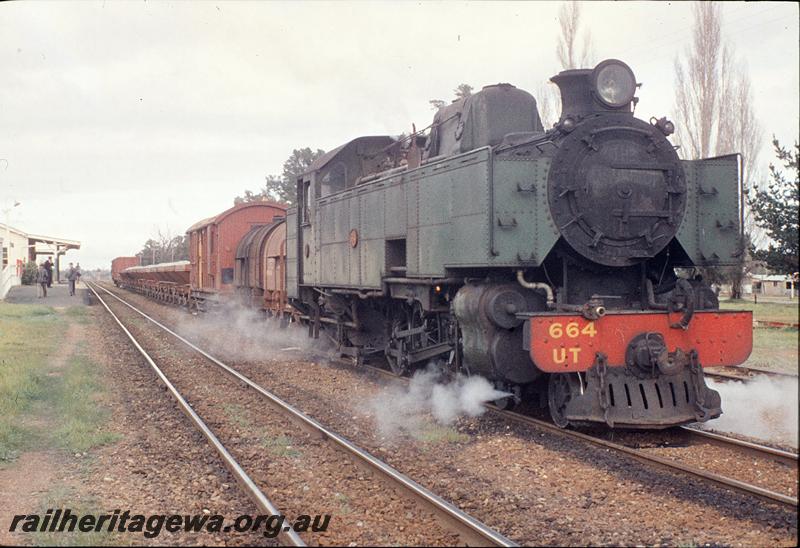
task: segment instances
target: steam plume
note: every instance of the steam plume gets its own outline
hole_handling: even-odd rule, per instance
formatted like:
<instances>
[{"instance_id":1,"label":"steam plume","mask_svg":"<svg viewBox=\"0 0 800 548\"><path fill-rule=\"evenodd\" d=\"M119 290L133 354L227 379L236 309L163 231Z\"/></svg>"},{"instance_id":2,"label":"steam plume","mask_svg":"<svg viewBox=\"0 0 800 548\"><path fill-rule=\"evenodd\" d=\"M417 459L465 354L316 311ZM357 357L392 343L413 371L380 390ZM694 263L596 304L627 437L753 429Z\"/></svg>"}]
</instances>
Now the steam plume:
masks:
<instances>
[{"instance_id":1,"label":"steam plume","mask_svg":"<svg viewBox=\"0 0 800 548\"><path fill-rule=\"evenodd\" d=\"M213 354L223 355L229 359L241 361L260 361L275 357L277 353L294 353L295 356L318 351L325 346L325 341L308 338L306 328L294 323L281 326L281 321L277 318L265 318L261 312L250 308L233 304L225 304L204 316L201 321L191 318L179 323L178 331L188 338L201 342L201 346Z\"/></svg>"},{"instance_id":2,"label":"steam plume","mask_svg":"<svg viewBox=\"0 0 800 548\"><path fill-rule=\"evenodd\" d=\"M705 427L716 431L736 433L775 443L798 446L798 382L797 378L759 376L747 383L737 381L717 382L709 378L705 379L710 387L720 392L723 408L723 414L720 418L704 423Z\"/></svg>"},{"instance_id":3,"label":"steam plume","mask_svg":"<svg viewBox=\"0 0 800 548\"><path fill-rule=\"evenodd\" d=\"M510 396L509 393L496 390L485 378L477 376L466 377L459 375L449 383L443 382L439 371L434 367L429 366L426 370L415 372L407 386L393 386L386 389L368 403L368 412L375 418L380 433L385 437L391 437L403 432L413 435L425 428L430 417L440 424L448 425L461 415L473 417L481 415L485 410L484 403Z\"/></svg>"}]
</instances>

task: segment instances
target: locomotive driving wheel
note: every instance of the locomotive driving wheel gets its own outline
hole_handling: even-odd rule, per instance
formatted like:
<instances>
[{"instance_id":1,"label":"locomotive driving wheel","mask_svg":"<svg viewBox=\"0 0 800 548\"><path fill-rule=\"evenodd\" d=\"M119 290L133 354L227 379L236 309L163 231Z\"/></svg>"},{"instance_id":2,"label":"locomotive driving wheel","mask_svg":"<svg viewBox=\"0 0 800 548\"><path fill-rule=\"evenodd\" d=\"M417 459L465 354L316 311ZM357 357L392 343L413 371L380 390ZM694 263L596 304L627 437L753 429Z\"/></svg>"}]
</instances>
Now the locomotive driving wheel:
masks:
<instances>
[{"instance_id":1,"label":"locomotive driving wheel","mask_svg":"<svg viewBox=\"0 0 800 548\"><path fill-rule=\"evenodd\" d=\"M387 360L393 373L397 375L402 375L408 371L409 367L408 359L404 349L404 342L393 338L386 344L385 355Z\"/></svg>"},{"instance_id":2,"label":"locomotive driving wheel","mask_svg":"<svg viewBox=\"0 0 800 548\"><path fill-rule=\"evenodd\" d=\"M385 347L385 355L391 369L395 374L400 375L408 373L411 367L411 352L420 345L420 340L425 327L423 310L416 301L411 307L404 307L392 322L389 337Z\"/></svg>"},{"instance_id":3,"label":"locomotive driving wheel","mask_svg":"<svg viewBox=\"0 0 800 548\"><path fill-rule=\"evenodd\" d=\"M550 413L553 420L556 425L561 428L565 428L570 424L566 416L566 407L572 398L580 394L580 382L575 374L563 373L551 374L548 383L548 401Z\"/></svg>"}]
</instances>

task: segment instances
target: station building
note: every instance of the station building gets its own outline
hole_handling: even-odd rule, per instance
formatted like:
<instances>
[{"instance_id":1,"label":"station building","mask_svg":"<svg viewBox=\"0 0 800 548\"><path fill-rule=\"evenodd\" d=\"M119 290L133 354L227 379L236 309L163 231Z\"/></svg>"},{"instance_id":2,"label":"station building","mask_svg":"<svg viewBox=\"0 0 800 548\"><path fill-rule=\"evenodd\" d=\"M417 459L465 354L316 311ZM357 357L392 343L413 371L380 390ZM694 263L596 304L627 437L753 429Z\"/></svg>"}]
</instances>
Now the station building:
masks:
<instances>
[{"instance_id":1,"label":"station building","mask_svg":"<svg viewBox=\"0 0 800 548\"><path fill-rule=\"evenodd\" d=\"M0 247L2 251L2 261L0 269L0 299L4 299L11 287L21 284L22 273L27 262L40 263L49 257L54 264L54 282L60 282L61 258L67 251L80 249L81 245L79 241L27 233L11 226L0 223Z\"/></svg>"}]
</instances>

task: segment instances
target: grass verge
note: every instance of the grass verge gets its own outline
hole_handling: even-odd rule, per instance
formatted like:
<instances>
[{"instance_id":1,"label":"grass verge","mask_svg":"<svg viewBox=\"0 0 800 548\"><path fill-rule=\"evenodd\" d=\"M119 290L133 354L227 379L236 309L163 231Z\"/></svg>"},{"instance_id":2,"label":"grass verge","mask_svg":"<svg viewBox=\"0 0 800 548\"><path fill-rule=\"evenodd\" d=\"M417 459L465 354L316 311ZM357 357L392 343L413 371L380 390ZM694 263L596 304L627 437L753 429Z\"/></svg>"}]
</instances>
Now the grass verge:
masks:
<instances>
[{"instance_id":1,"label":"grass verge","mask_svg":"<svg viewBox=\"0 0 800 548\"><path fill-rule=\"evenodd\" d=\"M771 328L755 328L753 332L753 350L750 357L744 365L759 369L764 369L796 374L798 373L798 330L790 328L783 329Z\"/></svg>"},{"instance_id":2,"label":"grass verge","mask_svg":"<svg viewBox=\"0 0 800 548\"><path fill-rule=\"evenodd\" d=\"M98 380L97 374L99 367L86 356L82 345L78 345L76 352L68 359L61 376L48 376L46 396L47 405L59 419L55 421L57 427L52 430L52 438L57 446L71 452L85 452L96 446L116 442L120 435L104 430L109 414L108 409L101 404L104 393L102 384ZM48 410L41 410L45 415Z\"/></svg>"},{"instance_id":3,"label":"grass verge","mask_svg":"<svg viewBox=\"0 0 800 548\"><path fill-rule=\"evenodd\" d=\"M744 365L750 367L798 374L798 330L793 328L782 328L756 327L753 331L753 348L751 356ZM799 302L764 302L754 303L750 300L722 300L719 307L724 310L751 310L755 320L765 321L798 322Z\"/></svg>"},{"instance_id":4,"label":"grass verge","mask_svg":"<svg viewBox=\"0 0 800 548\"><path fill-rule=\"evenodd\" d=\"M120 545L122 540L120 533L109 533L106 526L103 531L81 532L76 529L72 532L57 532L49 533L37 532L33 534L33 545L38 546L99 546ZM48 491L42 498L40 515L44 515L48 509L69 509L72 515L82 516L87 515L100 515L108 513L107 509L100 508L100 504L95 499L82 497L72 487L58 486ZM131 540L125 539L127 544Z\"/></svg>"},{"instance_id":5,"label":"grass verge","mask_svg":"<svg viewBox=\"0 0 800 548\"><path fill-rule=\"evenodd\" d=\"M12 305L0 302L0 463L12 460L23 450L27 449L36 438L22 422L34 402L42 396L50 353L66 330L66 326L58 321L58 317L52 308L38 305Z\"/></svg>"},{"instance_id":6,"label":"grass verge","mask_svg":"<svg viewBox=\"0 0 800 548\"><path fill-rule=\"evenodd\" d=\"M84 324L88 324L90 320L88 315L88 311L87 307L83 306L71 306L65 309L64 314L71 319L73 319L79 323Z\"/></svg>"},{"instance_id":7,"label":"grass verge","mask_svg":"<svg viewBox=\"0 0 800 548\"><path fill-rule=\"evenodd\" d=\"M753 303L752 300L738 299L740 300L720 300L720 308L723 310L749 310L753 311L753 316L755 320L767 321L798 322L798 315L800 312L800 308L797 300L790 303L766 302Z\"/></svg>"},{"instance_id":8,"label":"grass verge","mask_svg":"<svg viewBox=\"0 0 800 548\"><path fill-rule=\"evenodd\" d=\"M114 441L117 437L103 429L108 415L101 404L104 391L98 375L100 368L90 360L81 344L65 345L67 331L73 322L81 324L89 322L88 311L72 307L58 312L52 308L39 305L8 304L0 302L0 465L15 460L22 451L37 449L60 449L72 452L84 452L93 447Z\"/></svg>"}]
</instances>

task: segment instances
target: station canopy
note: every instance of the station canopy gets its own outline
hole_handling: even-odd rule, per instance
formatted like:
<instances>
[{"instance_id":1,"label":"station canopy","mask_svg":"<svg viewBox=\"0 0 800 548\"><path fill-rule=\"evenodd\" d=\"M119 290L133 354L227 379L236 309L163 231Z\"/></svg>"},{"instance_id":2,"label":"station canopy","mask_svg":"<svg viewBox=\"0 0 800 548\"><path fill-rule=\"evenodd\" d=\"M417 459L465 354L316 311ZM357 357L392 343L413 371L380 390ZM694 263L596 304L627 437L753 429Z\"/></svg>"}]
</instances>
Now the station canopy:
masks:
<instances>
[{"instance_id":1,"label":"station canopy","mask_svg":"<svg viewBox=\"0 0 800 548\"><path fill-rule=\"evenodd\" d=\"M69 250L76 250L80 249L81 245L79 241L32 234L27 234L29 254L29 260L36 261L37 255L60 255Z\"/></svg>"}]
</instances>

